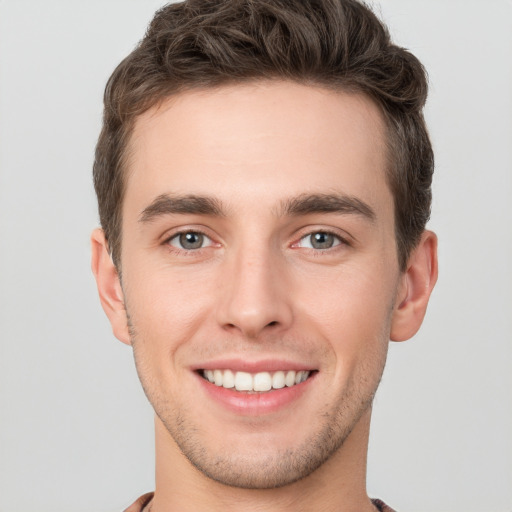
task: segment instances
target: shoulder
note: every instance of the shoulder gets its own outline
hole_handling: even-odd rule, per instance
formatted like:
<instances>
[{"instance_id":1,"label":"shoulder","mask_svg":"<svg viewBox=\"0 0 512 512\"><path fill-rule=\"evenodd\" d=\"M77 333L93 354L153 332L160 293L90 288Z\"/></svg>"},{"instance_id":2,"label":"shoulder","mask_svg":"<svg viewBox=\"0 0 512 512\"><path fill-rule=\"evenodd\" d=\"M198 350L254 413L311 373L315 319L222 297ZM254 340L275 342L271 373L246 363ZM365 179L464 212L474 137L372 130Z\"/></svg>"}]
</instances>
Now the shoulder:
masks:
<instances>
[{"instance_id":1,"label":"shoulder","mask_svg":"<svg viewBox=\"0 0 512 512\"><path fill-rule=\"evenodd\" d=\"M137 499L134 503L124 510L124 512L143 512L144 507L148 505L153 497L153 492L150 492L143 495ZM378 499L372 499L372 502L376 507L379 512L395 512L392 508L386 505L382 500Z\"/></svg>"},{"instance_id":2,"label":"shoulder","mask_svg":"<svg viewBox=\"0 0 512 512\"><path fill-rule=\"evenodd\" d=\"M124 512L143 512L144 507L146 507L149 503L153 497L153 492L150 492L143 495L137 499L134 503L124 510Z\"/></svg>"},{"instance_id":3,"label":"shoulder","mask_svg":"<svg viewBox=\"0 0 512 512\"><path fill-rule=\"evenodd\" d=\"M395 510L390 507L383 502L382 500L378 499L372 499L372 502L379 512L395 512Z\"/></svg>"}]
</instances>

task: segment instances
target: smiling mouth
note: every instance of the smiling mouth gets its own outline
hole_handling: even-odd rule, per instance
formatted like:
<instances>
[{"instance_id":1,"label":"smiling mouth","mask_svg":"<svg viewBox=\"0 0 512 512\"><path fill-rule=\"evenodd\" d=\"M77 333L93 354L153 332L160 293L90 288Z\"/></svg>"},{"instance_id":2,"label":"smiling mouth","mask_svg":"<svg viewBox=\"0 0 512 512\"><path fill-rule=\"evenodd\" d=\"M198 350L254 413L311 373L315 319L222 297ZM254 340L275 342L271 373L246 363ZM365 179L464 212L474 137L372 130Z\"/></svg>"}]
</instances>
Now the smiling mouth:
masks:
<instances>
[{"instance_id":1,"label":"smiling mouth","mask_svg":"<svg viewBox=\"0 0 512 512\"><path fill-rule=\"evenodd\" d=\"M235 390L241 392L267 392L288 387L293 387L306 381L313 373L313 371L296 371L290 370L284 371L251 373L238 371L216 369L214 370L202 370L198 373L205 379L216 386Z\"/></svg>"}]
</instances>

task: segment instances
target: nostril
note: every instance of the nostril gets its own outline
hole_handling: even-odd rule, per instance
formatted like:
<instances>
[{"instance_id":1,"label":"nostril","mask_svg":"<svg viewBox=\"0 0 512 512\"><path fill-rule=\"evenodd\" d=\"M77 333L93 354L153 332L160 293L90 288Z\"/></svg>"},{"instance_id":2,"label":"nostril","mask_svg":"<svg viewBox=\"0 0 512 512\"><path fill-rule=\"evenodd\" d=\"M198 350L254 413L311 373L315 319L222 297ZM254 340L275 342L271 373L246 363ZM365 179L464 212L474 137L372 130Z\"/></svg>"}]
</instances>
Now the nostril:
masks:
<instances>
[{"instance_id":1,"label":"nostril","mask_svg":"<svg viewBox=\"0 0 512 512\"><path fill-rule=\"evenodd\" d=\"M266 325L270 327L271 327L279 324L278 323L277 321L273 321L268 324Z\"/></svg>"}]
</instances>

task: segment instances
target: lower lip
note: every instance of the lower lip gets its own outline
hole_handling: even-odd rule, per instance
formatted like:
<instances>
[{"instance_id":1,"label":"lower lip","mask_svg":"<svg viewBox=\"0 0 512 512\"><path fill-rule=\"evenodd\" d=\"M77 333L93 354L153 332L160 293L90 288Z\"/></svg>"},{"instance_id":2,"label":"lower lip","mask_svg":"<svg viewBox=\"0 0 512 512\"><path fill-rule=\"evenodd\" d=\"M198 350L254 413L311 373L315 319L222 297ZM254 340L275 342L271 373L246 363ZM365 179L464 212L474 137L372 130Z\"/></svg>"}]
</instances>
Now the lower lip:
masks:
<instances>
[{"instance_id":1,"label":"lower lip","mask_svg":"<svg viewBox=\"0 0 512 512\"><path fill-rule=\"evenodd\" d=\"M238 414L253 416L274 413L290 405L302 396L309 387L314 379L316 371L305 381L296 385L266 392L257 392L253 393L239 392L232 388L228 389L211 383L198 374L197 376L201 385L211 398L227 409Z\"/></svg>"}]
</instances>

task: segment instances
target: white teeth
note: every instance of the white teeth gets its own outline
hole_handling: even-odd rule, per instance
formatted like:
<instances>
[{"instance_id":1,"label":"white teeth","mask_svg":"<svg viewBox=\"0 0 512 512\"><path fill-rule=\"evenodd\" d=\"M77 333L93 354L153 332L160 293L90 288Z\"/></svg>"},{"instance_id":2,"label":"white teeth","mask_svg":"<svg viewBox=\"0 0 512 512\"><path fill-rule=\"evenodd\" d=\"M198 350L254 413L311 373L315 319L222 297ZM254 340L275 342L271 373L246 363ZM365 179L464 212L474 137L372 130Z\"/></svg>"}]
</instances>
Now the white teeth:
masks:
<instances>
[{"instance_id":1,"label":"white teeth","mask_svg":"<svg viewBox=\"0 0 512 512\"><path fill-rule=\"evenodd\" d=\"M223 377L222 386L225 388L231 388L235 387L235 376L231 370L225 370L223 373Z\"/></svg>"},{"instance_id":2,"label":"white teeth","mask_svg":"<svg viewBox=\"0 0 512 512\"><path fill-rule=\"evenodd\" d=\"M295 384L298 384L305 381L306 380L308 376L308 372L304 371L298 371L295 377Z\"/></svg>"},{"instance_id":3,"label":"white teeth","mask_svg":"<svg viewBox=\"0 0 512 512\"><path fill-rule=\"evenodd\" d=\"M223 375L221 371L222 370L214 370L214 382L216 386L222 386L223 382Z\"/></svg>"},{"instance_id":4,"label":"white teeth","mask_svg":"<svg viewBox=\"0 0 512 512\"><path fill-rule=\"evenodd\" d=\"M237 372L235 375L235 387L237 391L249 391L253 390L253 378L250 373L242 372Z\"/></svg>"},{"instance_id":5,"label":"white teeth","mask_svg":"<svg viewBox=\"0 0 512 512\"><path fill-rule=\"evenodd\" d=\"M269 391L272 387L272 378L269 372L263 372L255 374L254 378L253 391Z\"/></svg>"},{"instance_id":6,"label":"white teeth","mask_svg":"<svg viewBox=\"0 0 512 512\"><path fill-rule=\"evenodd\" d=\"M273 389L280 389L286 386L290 387L303 382L310 376L311 371L277 371L272 374L268 372L261 372L254 374L246 372L234 372L231 370L224 370L217 369L213 370L204 370L203 375L208 381L220 387L229 388L234 388L238 391L251 391L264 392Z\"/></svg>"},{"instance_id":7,"label":"white teeth","mask_svg":"<svg viewBox=\"0 0 512 512\"><path fill-rule=\"evenodd\" d=\"M285 385L288 387L290 387L294 385L295 383L296 372L292 371L288 371L286 374L285 379Z\"/></svg>"},{"instance_id":8,"label":"white teeth","mask_svg":"<svg viewBox=\"0 0 512 512\"><path fill-rule=\"evenodd\" d=\"M280 389L285 387L285 375L283 371L278 371L273 375L272 380L272 388L276 389Z\"/></svg>"}]
</instances>

